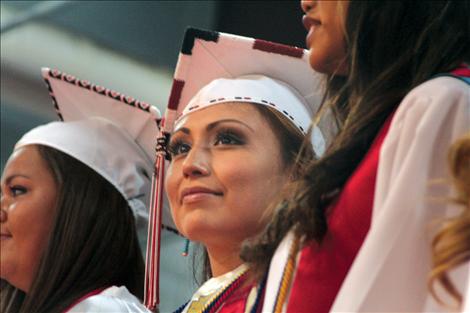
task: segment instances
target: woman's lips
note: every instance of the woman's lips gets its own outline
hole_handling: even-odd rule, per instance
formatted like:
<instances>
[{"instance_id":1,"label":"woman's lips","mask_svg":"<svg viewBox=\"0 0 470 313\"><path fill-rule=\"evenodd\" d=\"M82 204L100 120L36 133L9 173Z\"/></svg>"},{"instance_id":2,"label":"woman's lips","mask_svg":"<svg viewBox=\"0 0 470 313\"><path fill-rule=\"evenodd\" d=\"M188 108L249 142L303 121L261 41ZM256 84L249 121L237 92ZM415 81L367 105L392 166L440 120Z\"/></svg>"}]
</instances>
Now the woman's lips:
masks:
<instances>
[{"instance_id":1,"label":"woman's lips","mask_svg":"<svg viewBox=\"0 0 470 313\"><path fill-rule=\"evenodd\" d=\"M309 31L306 37L306 48L309 49L311 48L312 38L314 33L315 27L316 26L312 26L309 30Z\"/></svg>"},{"instance_id":2,"label":"woman's lips","mask_svg":"<svg viewBox=\"0 0 470 313\"><path fill-rule=\"evenodd\" d=\"M315 31L321 24L320 20L313 18L309 17L305 14L302 18L302 22L305 28L308 32L307 36L306 37L306 44L307 48L311 48L311 46L313 35Z\"/></svg>"},{"instance_id":3,"label":"woman's lips","mask_svg":"<svg viewBox=\"0 0 470 313\"><path fill-rule=\"evenodd\" d=\"M217 196L222 196L223 194L224 193L220 192L207 188L203 187L194 187L190 188L184 188L181 194L181 201L183 204L187 204L196 202L207 199L207 198Z\"/></svg>"},{"instance_id":4,"label":"woman's lips","mask_svg":"<svg viewBox=\"0 0 470 313\"><path fill-rule=\"evenodd\" d=\"M0 233L0 240L3 240L1 241L8 239L12 237L10 234L4 233Z\"/></svg>"}]
</instances>

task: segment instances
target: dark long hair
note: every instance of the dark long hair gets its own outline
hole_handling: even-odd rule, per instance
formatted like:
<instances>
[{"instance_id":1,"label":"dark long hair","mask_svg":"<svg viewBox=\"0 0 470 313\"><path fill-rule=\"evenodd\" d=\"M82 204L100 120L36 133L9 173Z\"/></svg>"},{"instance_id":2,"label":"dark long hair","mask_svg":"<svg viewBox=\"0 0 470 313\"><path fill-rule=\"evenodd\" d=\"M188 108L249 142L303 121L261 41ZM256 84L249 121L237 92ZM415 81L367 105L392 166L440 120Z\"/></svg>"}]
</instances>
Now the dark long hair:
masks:
<instances>
[{"instance_id":1,"label":"dark long hair","mask_svg":"<svg viewBox=\"0 0 470 313\"><path fill-rule=\"evenodd\" d=\"M470 23L468 17L470 13L470 3L466 1L351 1L346 11L345 32L347 76L343 77L331 75L327 76L327 89L323 108L333 112L339 130L333 138L324 155L318 160L301 157L306 163L302 177L290 186L290 196L280 203L277 215L269 226L258 238L247 245L242 251L242 256L259 274L265 271L277 245L290 229L294 229L297 235L320 243L327 232L327 222L326 209L332 203L367 152L377 134L386 120L410 90L437 74L451 70L463 62L470 61Z\"/></svg>"},{"instance_id":2,"label":"dark long hair","mask_svg":"<svg viewBox=\"0 0 470 313\"><path fill-rule=\"evenodd\" d=\"M3 281L1 288L2 293L1 312L61 312L82 296L91 291L116 285L125 286L137 297L142 298L143 294L144 264L142 254L139 247L133 215L126 200L107 180L79 161L63 153L49 147L37 145L38 151L48 166L59 188L56 214L48 243L40 262L38 272L28 293L26 294ZM7 307L11 301L11 307Z\"/></svg>"}]
</instances>

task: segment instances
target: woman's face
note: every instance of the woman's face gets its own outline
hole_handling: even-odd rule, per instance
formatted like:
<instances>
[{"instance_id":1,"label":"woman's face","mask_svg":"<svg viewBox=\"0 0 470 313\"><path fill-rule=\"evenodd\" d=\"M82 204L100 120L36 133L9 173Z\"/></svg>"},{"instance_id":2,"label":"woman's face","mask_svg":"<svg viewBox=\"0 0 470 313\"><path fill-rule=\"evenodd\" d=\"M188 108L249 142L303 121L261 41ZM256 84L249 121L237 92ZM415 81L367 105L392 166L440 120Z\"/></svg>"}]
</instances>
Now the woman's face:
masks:
<instances>
[{"instance_id":1,"label":"woman's face","mask_svg":"<svg viewBox=\"0 0 470 313\"><path fill-rule=\"evenodd\" d=\"M307 48L310 49L310 64L312 68L321 73L343 75L347 75L347 67L346 63L342 63L345 58L346 52L344 34L344 24L348 1L323 1L301 0L301 7L305 14L303 18L303 23L308 32L306 39Z\"/></svg>"},{"instance_id":2,"label":"woman's face","mask_svg":"<svg viewBox=\"0 0 470 313\"><path fill-rule=\"evenodd\" d=\"M6 165L1 181L1 193L0 240L1 249L0 258L1 278L27 293L36 275L39 262L45 249L52 224L57 196L57 186L45 162L34 144L16 149L10 157Z\"/></svg>"},{"instance_id":3,"label":"woman's face","mask_svg":"<svg viewBox=\"0 0 470 313\"><path fill-rule=\"evenodd\" d=\"M202 242L207 248L211 245L231 247L239 244L245 239L257 233L264 224L263 215L270 202L289 177L281 161L280 144L267 121L252 104L235 103L215 105L187 115L177 123L170 141L172 160L166 176L165 186L171 206L173 218L179 231L190 240Z\"/></svg>"}]
</instances>

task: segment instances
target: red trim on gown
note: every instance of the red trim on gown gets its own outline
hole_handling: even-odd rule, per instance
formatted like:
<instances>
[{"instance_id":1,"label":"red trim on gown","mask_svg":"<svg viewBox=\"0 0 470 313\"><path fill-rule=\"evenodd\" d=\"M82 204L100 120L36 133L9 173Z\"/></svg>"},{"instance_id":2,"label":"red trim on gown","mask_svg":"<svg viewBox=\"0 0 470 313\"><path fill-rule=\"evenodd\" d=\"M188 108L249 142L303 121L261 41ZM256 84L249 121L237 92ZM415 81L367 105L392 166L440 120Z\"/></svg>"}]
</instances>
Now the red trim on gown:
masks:
<instances>
[{"instance_id":1,"label":"red trim on gown","mask_svg":"<svg viewBox=\"0 0 470 313\"><path fill-rule=\"evenodd\" d=\"M312 312L329 312L334 300L349 269L368 232L370 226L379 156L381 146L390 126L393 114L390 115L385 122L366 155L346 183L335 204L330 208L328 220L328 231L321 246L313 241L302 248L287 306L287 313Z\"/></svg>"},{"instance_id":2,"label":"red trim on gown","mask_svg":"<svg viewBox=\"0 0 470 313\"><path fill-rule=\"evenodd\" d=\"M92 291L84 295L78 299L76 300L63 311L63 313L65 313L67 312L75 306L86 299L95 295L99 294L107 288L103 287L104 288L99 288Z\"/></svg>"},{"instance_id":3,"label":"red trim on gown","mask_svg":"<svg viewBox=\"0 0 470 313\"><path fill-rule=\"evenodd\" d=\"M462 64L461 66L457 68L450 72L450 73L454 75L466 77L470 77L470 69L467 64Z\"/></svg>"}]
</instances>

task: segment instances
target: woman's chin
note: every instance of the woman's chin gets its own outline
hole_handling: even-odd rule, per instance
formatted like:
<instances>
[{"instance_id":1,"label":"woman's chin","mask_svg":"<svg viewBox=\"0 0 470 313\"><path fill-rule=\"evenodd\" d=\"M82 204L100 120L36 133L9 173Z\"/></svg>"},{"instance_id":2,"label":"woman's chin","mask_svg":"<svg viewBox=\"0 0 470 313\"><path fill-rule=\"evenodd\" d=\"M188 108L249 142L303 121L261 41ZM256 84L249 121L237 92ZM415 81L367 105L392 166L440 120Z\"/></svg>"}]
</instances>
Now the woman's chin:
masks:
<instances>
[{"instance_id":1,"label":"woman's chin","mask_svg":"<svg viewBox=\"0 0 470 313\"><path fill-rule=\"evenodd\" d=\"M2 260L2 262L0 262L0 279L4 280L11 284L10 280L9 282L10 273L12 272L11 268L12 267L8 265L7 262ZM2 258L4 258L3 255Z\"/></svg>"},{"instance_id":2,"label":"woman's chin","mask_svg":"<svg viewBox=\"0 0 470 313\"><path fill-rule=\"evenodd\" d=\"M208 237L211 233L207 224L203 223L196 223L192 222L187 224L182 227L180 232L183 236L191 241L204 243L205 241L204 239Z\"/></svg>"},{"instance_id":3,"label":"woman's chin","mask_svg":"<svg viewBox=\"0 0 470 313\"><path fill-rule=\"evenodd\" d=\"M347 66L344 64L339 64L336 62L332 62L328 57L323 55L319 52L312 50L309 59L309 63L312 69L319 73L326 74L333 74L337 76L346 76L348 71L347 70Z\"/></svg>"}]
</instances>

